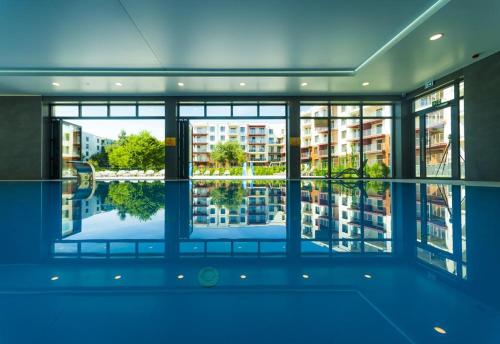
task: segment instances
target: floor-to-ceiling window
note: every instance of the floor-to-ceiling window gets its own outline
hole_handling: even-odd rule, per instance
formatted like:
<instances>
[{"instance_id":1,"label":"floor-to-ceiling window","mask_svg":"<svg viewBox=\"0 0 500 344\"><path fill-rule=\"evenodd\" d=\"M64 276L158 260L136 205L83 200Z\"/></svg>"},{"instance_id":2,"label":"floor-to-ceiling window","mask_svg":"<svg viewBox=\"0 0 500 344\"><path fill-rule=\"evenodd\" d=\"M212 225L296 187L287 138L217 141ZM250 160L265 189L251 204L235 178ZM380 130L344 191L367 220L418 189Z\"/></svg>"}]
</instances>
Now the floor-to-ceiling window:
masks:
<instances>
[{"instance_id":1,"label":"floor-to-ceiling window","mask_svg":"<svg viewBox=\"0 0 500 344\"><path fill-rule=\"evenodd\" d=\"M163 102L80 102L78 103L56 103L51 106L51 115L54 120L54 130L60 138L59 142L54 142L54 146L59 146L53 152L53 161L60 161L59 165L60 171L55 171L54 176L69 177L75 177L76 173L71 161L82 161L87 162L95 168L97 178L140 178L162 179L165 171L165 106Z\"/></svg>"},{"instance_id":2,"label":"floor-to-ceiling window","mask_svg":"<svg viewBox=\"0 0 500 344\"><path fill-rule=\"evenodd\" d=\"M452 178L457 179L465 177L464 130L464 111L463 90L464 86L463 82L456 82L416 98L413 102L413 109L415 117L415 176L431 178Z\"/></svg>"},{"instance_id":3,"label":"floor-to-ceiling window","mask_svg":"<svg viewBox=\"0 0 500 344\"><path fill-rule=\"evenodd\" d=\"M348 103L342 104L324 103L303 103L300 110L301 114L300 126L301 130L301 177L364 178L386 178L392 176L392 154L393 106L389 104L381 104L375 103Z\"/></svg>"},{"instance_id":4,"label":"floor-to-ceiling window","mask_svg":"<svg viewBox=\"0 0 500 344\"><path fill-rule=\"evenodd\" d=\"M178 105L179 120L188 120L190 135L190 146L191 155L188 159L191 165L190 175L195 178L269 176L286 178L286 162L287 140L286 122L287 108L286 103L255 102L251 103L234 102L224 103L205 102L201 103L182 103Z\"/></svg>"}]
</instances>

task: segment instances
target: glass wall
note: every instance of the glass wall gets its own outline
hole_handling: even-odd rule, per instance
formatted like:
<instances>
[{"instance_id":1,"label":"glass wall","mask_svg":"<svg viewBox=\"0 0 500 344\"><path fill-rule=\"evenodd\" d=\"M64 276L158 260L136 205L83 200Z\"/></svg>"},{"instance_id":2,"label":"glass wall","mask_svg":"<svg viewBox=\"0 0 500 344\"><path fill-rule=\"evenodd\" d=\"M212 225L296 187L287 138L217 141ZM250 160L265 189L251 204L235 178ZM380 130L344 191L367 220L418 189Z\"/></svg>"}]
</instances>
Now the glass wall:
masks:
<instances>
[{"instance_id":1,"label":"glass wall","mask_svg":"<svg viewBox=\"0 0 500 344\"><path fill-rule=\"evenodd\" d=\"M301 107L301 173L302 177L325 176L335 178L383 178L392 176L392 145L393 107L389 105L372 104L363 106L354 104L312 104L308 105L304 104Z\"/></svg>"}]
</instances>

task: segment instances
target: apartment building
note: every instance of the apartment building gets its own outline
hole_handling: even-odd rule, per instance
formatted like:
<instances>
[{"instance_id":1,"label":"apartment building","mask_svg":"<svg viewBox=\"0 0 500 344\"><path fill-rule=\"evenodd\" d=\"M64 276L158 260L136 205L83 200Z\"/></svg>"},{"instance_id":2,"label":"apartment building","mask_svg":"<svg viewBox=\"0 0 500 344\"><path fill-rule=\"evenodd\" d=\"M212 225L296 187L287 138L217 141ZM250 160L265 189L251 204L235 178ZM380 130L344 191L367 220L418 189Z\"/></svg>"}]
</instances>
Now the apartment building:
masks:
<instances>
[{"instance_id":1,"label":"apartment building","mask_svg":"<svg viewBox=\"0 0 500 344\"><path fill-rule=\"evenodd\" d=\"M85 161L89 160L93 155L99 153L107 146L111 145L114 141L110 139L102 137L86 132L82 132L82 160Z\"/></svg>"},{"instance_id":2,"label":"apartment building","mask_svg":"<svg viewBox=\"0 0 500 344\"><path fill-rule=\"evenodd\" d=\"M391 115L392 108L388 106L364 106L363 110L366 116L388 117L389 119L365 117L361 123L359 119L360 113L360 106L345 106L341 105L331 106L331 115L335 119L327 120L328 110L327 106L311 106L307 111L301 112L301 116L306 118L301 119L301 159L302 169L311 172L328 169L328 145L330 139L332 168L334 172L351 167L358 168L360 161L361 143L363 147L364 160L368 166L376 164L391 167L391 140L392 126ZM363 142L361 142L361 130L363 134Z\"/></svg>"},{"instance_id":3,"label":"apartment building","mask_svg":"<svg viewBox=\"0 0 500 344\"><path fill-rule=\"evenodd\" d=\"M237 142L245 153L248 162L257 165L267 166L273 164L284 164L286 161L285 129L284 125L251 123L247 124L234 122L232 123L225 123L206 122L194 124L192 132L193 162L195 166L206 166L212 164L210 157L217 143L233 142Z\"/></svg>"}]
</instances>

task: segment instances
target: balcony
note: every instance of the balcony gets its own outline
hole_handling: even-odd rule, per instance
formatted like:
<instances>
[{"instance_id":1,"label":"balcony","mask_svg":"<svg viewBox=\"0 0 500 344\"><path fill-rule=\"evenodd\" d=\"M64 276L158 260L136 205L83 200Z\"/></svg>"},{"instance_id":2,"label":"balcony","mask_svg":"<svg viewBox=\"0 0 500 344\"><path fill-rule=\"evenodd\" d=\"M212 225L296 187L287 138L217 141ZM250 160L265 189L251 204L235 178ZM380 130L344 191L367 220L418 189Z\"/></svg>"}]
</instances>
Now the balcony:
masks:
<instances>
[{"instance_id":1,"label":"balcony","mask_svg":"<svg viewBox=\"0 0 500 344\"><path fill-rule=\"evenodd\" d=\"M375 128L363 130L363 137L364 139L376 137L385 135L383 132L381 127L377 127L379 128Z\"/></svg>"},{"instance_id":2,"label":"balcony","mask_svg":"<svg viewBox=\"0 0 500 344\"><path fill-rule=\"evenodd\" d=\"M368 145L363 145L363 149L364 153L379 153L383 151L382 146L383 145L375 144L370 144Z\"/></svg>"}]
</instances>

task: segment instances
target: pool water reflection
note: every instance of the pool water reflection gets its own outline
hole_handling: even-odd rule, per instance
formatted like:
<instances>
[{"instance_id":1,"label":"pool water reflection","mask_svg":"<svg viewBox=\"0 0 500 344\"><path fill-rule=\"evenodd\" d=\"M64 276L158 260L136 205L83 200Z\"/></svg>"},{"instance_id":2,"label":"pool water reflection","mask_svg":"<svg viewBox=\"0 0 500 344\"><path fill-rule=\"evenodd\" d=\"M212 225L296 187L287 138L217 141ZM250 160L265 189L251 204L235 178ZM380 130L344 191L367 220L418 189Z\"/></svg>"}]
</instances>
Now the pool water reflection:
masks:
<instances>
[{"instance_id":1,"label":"pool water reflection","mask_svg":"<svg viewBox=\"0 0 500 344\"><path fill-rule=\"evenodd\" d=\"M277 314L290 314L290 319L276 322L284 328L290 327L296 317L304 317L298 299L315 311L310 319L357 319L366 325L363 333L339 331L343 340L386 342L391 338L399 338L403 342L439 342L439 336L448 336L450 342L493 342L499 338L500 280L498 274L500 234L497 217L500 206L500 188L440 183L394 183L375 181L314 179L297 181L233 180L98 182L92 185L80 185L74 181L32 183L0 182L0 295L0 304L8 308L11 293L106 292L134 291L140 293L153 304L161 298L156 293L187 293L208 287L199 282L199 272L209 267L218 278L212 287L226 297L232 293L250 313L235 314L229 310L235 301L213 301L213 309L226 309L215 317L226 323L236 317L233 330L240 335L250 319L259 319L258 313L270 306ZM170 318L189 309L193 295L179 296L167 306L155 310L159 319ZM280 297L265 296L266 305L246 294L249 290L260 293L272 293ZM329 336L320 331L310 335L320 342ZM213 299L198 295L199 305L207 305ZM249 338L249 342L257 342L263 338L256 333ZM214 319L205 319L206 326L217 327ZM292 340L305 334L301 332L285 338ZM169 313L172 303L176 305L177 314ZM443 328L446 334L437 333L434 327ZM119 310L121 306L110 301L110 306ZM11 324L7 316L2 318L5 324ZM279 301L285 294L288 301ZM54 314L53 324L60 315Z\"/></svg>"}]
</instances>

